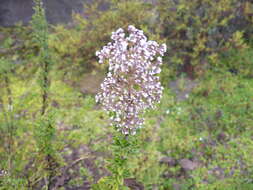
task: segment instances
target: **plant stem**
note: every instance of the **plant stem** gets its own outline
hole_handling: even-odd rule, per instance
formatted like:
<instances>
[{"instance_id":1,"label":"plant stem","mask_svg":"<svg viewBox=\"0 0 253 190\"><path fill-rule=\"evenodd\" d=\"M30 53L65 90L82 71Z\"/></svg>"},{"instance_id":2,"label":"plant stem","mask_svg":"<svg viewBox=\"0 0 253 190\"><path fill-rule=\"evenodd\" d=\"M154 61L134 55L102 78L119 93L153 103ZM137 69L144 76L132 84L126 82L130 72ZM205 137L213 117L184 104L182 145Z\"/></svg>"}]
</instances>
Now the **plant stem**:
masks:
<instances>
[{"instance_id":1,"label":"plant stem","mask_svg":"<svg viewBox=\"0 0 253 190\"><path fill-rule=\"evenodd\" d=\"M48 90L49 86L48 81L49 81L47 73L48 73L48 64L44 63L43 83L43 87L42 100L42 105L41 114L43 117L45 113L48 105Z\"/></svg>"},{"instance_id":2,"label":"plant stem","mask_svg":"<svg viewBox=\"0 0 253 190\"><path fill-rule=\"evenodd\" d=\"M14 142L13 138L14 132L13 120L12 111L13 107L12 92L10 87L10 83L7 71L4 74L4 80L6 88L8 100L8 107L6 114L6 118L8 118L10 118L6 120L7 124L8 136L7 148L8 154L8 171L11 175L12 167L12 157L13 151L12 153L13 146L13 142ZM9 114L9 117L8 116Z\"/></svg>"},{"instance_id":3,"label":"plant stem","mask_svg":"<svg viewBox=\"0 0 253 190\"><path fill-rule=\"evenodd\" d=\"M54 134L54 128L52 124L51 119L48 113L49 103L49 98L50 80L49 75L50 69L50 65L52 61L49 50L48 43L48 34L49 36L48 28L48 24L46 19L45 10L43 6L42 0L34 0L35 6L34 8L35 12L32 20L32 24L34 31L34 38L39 48L39 62L41 71L40 76L40 80L39 82L41 90L41 102L42 100L41 111L42 124L40 127L39 133L42 133L43 138L38 140L39 141L40 150L46 163L45 170L47 174L46 180L46 187L48 190L52 189L53 185L52 182L53 182L52 178L54 177L54 169L55 163L54 154L52 146L52 142Z\"/></svg>"}]
</instances>

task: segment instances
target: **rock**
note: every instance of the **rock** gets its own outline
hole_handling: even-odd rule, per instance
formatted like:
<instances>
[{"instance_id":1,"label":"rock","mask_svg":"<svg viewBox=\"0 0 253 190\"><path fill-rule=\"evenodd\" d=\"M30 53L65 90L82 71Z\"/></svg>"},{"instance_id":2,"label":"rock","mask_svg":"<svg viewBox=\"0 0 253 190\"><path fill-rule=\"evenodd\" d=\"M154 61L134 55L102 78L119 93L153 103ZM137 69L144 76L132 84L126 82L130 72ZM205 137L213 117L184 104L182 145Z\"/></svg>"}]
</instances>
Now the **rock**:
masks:
<instances>
[{"instance_id":1,"label":"rock","mask_svg":"<svg viewBox=\"0 0 253 190\"><path fill-rule=\"evenodd\" d=\"M4 35L0 33L0 42L4 40L5 38L5 36Z\"/></svg>"},{"instance_id":2,"label":"rock","mask_svg":"<svg viewBox=\"0 0 253 190\"><path fill-rule=\"evenodd\" d=\"M51 104L53 108L54 107L55 108L59 108L60 107L58 102L56 100L52 100Z\"/></svg>"},{"instance_id":3,"label":"rock","mask_svg":"<svg viewBox=\"0 0 253 190\"><path fill-rule=\"evenodd\" d=\"M180 166L186 171L190 171L196 169L198 167L198 163L190 160L188 159L181 159L179 162Z\"/></svg>"},{"instance_id":4,"label":"rock","mask_svg":"<svg viewBox=\"0 0 253 190\"><path fill-rule=\"evenodd\" d=\"M173 184L173 190L181 190L181 186L178 184Z\"/></svg>"},{"instance_id":5,"label":"rock","mask_svg":"<svg viewBox=\"0 0 253 190\"><path fill-rule=\"evenodd\" d=\"M132 190L144 190L144 186L133 178L128 178L124 180L124 185L128 187Z\"/></svg>"},{"instance_id":6,"label":"rock","mask_svg":"<svg viewBox=\"0 0 253 190\"><path fill-rule=\"evenodd\" d=\"M170 157L164 156L166 157L162 157L160 161L161 164L167 164L169 166L175 166L176 164L176 160Z\"/></svg>"},{"instance_id":7,"label":"rock","mask_svg":"<svg viewBox=\"0 0 253 190\"><path fill-rule=\"evenodd\" d=\"M25 23L27 23L30 19L33 12L32 5L33 7L32 0L18 0L20 1L14 0L1 0L0 9L0 25L5 26L9 26L13 25L18 22L21 21Z\"/></svg>"},{"instance_id":8,"label":"rock","mask_svg":"<svg viewBox=\"0 0 253 190\"><path fill-rule=\"evenodd\" d=\"M218 134L217 138L219 142L223 142L226 141L227 137L227 135L223 132L222 132Z\"/></svg>"},{"instance_id":9,"label":"rock","mask_svg":"<svg viewBox=\"0 0 253 190\"><path fill-rule=\"evenodd\" d=\"M33 13L33 0L1 0L0 7L0 25L3 26L13 26L16 22L21 22L25 24L29 23ZM92 1L90 0L71 0L73 1L65 0L43 0L46 10L46 15L49 22L49 23L53 24L58 23L66 23L71 21L72 15L73 12L80 13L83 11L83 4L85 3L89 3Z\"/></svg>"},{"instance_id":10,"label":"rock","mask_svg":"<svg viewBox=\"0 0 253 190\"><path fill-rule=\"evenodd\" d=\"M162 176L164 179L168 179L175 178L176 177L174 173L170 171L165 171L162 175Z\"/></svg>"},{"instance_id":11,"label":"rock","mask_svg":"<svg viewBox=\"0 0 253 190\"><path fill-rule=\"evenodd\" d=\"M169 84L169 88L176 94L176 98L178 102L183 101L189 98L189 94L191 93L193 89L197 87L198 83L195 79L195 81L190 79L191 78L183 77L185 78L180 78L174 81L171 81Z\"/></svg>"},{"instance_id":12,"label":"rock","mask_svg":"<svg viewBox=\"0 0 253 190\"><path fill-rule=\"evenodd\" d=\"M159 190L159 186L157 185L153 185L152 188L152 190Z\"/></svg>"},{"instance_id":13,"label":"rock","mask_svg":"<svg viewBox=\"0 0 253 190\"><path fill-rule=\"evenodd\" d=\"M46 10L46 14L48 22L52 24L63 23L68 23L72 21L72 13L84 13L85 11L83 4L88 4L93 2L96 0L42 0L45 6ZM33 14L33 0L0 0L0 26L12 26L21 21L23 24L28 24ZM101 2L98 8L103 11L108 9L109 5L107 2ZM155 3L156 0L145 0L146 2Z\"/></svg>"},{"instance_id":14,"label":"rock","mask_svg":"<svg viewBox=\"0 0 253 190\"><path fill-rule=\"evenodd\" d=\"M224 169L220 167L216 167L208 171L208 173L214 176L218 179L224 179L225 177L225 169Z\"/></svg>"}]
</instances>

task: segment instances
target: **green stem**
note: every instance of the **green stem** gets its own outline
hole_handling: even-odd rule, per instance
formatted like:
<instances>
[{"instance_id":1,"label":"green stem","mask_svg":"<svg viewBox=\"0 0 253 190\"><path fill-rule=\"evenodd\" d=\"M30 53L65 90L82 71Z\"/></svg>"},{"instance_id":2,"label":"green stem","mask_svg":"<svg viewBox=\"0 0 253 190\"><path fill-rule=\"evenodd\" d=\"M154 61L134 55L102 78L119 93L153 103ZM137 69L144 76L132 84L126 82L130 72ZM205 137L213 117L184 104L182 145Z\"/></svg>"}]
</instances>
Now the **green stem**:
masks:
<instances>
[{"instance_id":1,"label":"green stem","mask_svg":"<svg viewBox=\"0 0 253 190\"><path fill-rule=\"evenodd\" d=\"M7 121L8 139L7 145L8 157L8 172L11 174L13 162L12 164L12 158L13 150L12 152L13 146L14 138L13 140L14 133L13 118L12 109L13 103L12 96L12 92L10 87L10 83L9 79L8 74L6 71L4 74L4 79L7 93L8 101L8 108L6 113L5 111L6 117L7 118L10 118L5 121ZM9 114L9 117L8 116Z\"/></svg>"},{"instance_id":2,"label":"green stem","mask_svg":"<svg viewBox=\"0 0 253 190\"><path fill-rule=\"evenodd\" d=\"M127 138L129 137L121 134L118 135L114 136L114 140L113 144L115 148L114 147L113 154L113 166L111 169L111 171L113 175L114 180L115 180L118 187L120 189L124 187L124 179L129 175L129 171L127 167L127 164L129 156L134 147L132 145L131 139Z\"/></svg>"},{"instance_id":3,"label":"green stem","mask_svg":"<svg viewBox=\"0 0 253 190\"><path fill-rule=\"evenodd\" d=\"M43 157L46 163L46 167L44 168L47 174L46 178L46 188L49 190L53 187L52 180L54 175L54 171L55 161L54 156L52 150L52 140L53 136L51 133L53 130L53 126L51 125L51 121L47 122L47 117L49 117L48 113L49 101L50 77L49 79L50 65L52 60L50 54L48 44L48 25L45 14L45 11L42 4L42 0L34 0L35 5L34 9L36 13L33 15L32 24L34 31L34 38L38 44L40 57L39 61L41 70L40 76L41 98L42 103L41 108L41 117L44 121L42 126L43 128L41 132L46 134L42 135L44 139L37 139L43 141L42 146L40 150L43 154Z\"/></svg>"}]
</instances>

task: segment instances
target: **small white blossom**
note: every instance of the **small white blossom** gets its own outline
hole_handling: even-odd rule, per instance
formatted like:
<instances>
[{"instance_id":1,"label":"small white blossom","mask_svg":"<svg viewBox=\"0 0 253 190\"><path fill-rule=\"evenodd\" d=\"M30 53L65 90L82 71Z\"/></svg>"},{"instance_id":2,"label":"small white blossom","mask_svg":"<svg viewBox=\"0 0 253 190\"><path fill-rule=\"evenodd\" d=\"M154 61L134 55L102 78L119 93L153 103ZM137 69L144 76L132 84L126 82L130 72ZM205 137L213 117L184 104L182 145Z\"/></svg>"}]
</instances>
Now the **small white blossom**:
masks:
<instances>
[{"instance_id":1,"label":"small white blossom","mask_svg":"<svg viewBox=\"0 0 253 190\"><path fill-rule=\"evenodd\" d=\"M8 105L7 107L8 111L13 111L13 106L12 105Z\"/></svg>"},{"instance_id":2,"label":"small white blossom","mask_svg":"<svg viewBox=\"0 0 253 190\"><path fill-rule=\"evenodd\" d=\"M109 71L101 86L101 92L97 94L96 99L97 102L101 102L105 110L109 112L114 112L115 114L111 119L113 125L117 127L119 131L126 135L130 134L134 135L137 129L142 127L144 120L139 116L148 108L153 108L155 103L160 102L162 94L163 88L157 75L161 72L162 57L166 51L166 44L159 45L156 41L147 41L147 38L142 31L135 28L134 26L130 25L128 29L129 36L127 37L122 28L118 29L117 31L112 33L111 39L113 40L113 43L109 43L100 50L96 52L96 55L99 59L99 63L109 62Z\"/></svg>"},{"instance_id":3,"label":"small white blossom","mask_svg":"<svg viewBox=\"0 0 253 190\"><path fill-rule=\"evenodd\" d=\"M179 106L177 109L177 114L181 114L182 110L181 106L180 108Z\"/></svg>"},{"instance_id":4,"label":"small white blossom","mask_svg":"<svg viewBox=\"0 0 253 190\"><path fill-rule=\"evenodd\" d=\"M0 170L0 177L5 176L9 173L8 172L4 170Z\"/></svg>"}]
</instances>

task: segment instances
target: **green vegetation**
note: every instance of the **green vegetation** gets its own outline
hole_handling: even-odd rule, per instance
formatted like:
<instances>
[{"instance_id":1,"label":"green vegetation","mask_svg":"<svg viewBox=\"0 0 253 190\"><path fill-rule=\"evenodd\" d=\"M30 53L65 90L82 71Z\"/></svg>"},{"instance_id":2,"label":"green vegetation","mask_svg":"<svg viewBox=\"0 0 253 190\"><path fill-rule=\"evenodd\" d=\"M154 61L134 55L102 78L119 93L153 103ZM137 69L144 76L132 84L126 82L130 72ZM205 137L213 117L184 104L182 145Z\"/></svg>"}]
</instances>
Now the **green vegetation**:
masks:
<instances>
[{"instance_id":1,"label":"green vegetation","mask_svg":"<svg viewBox=\"0 0 253 190\"><path fill-rule=\"evenodd\" d=\"M253 190L253 80L252 1L230 1L226 0L212 1L183 0L171 1L158 0L158 7L132 0L127 1L113 0L109 9L101 13L98 9L100 1L87 7L88 20L79 15L73 15L74 22L72 26L48 26L44 16L44 11L40 4L35 8L36 12L31 25L0 29L0 190L26 190L101 189L106 190L107 184L115 185L107 168L119 169L111 161L113 156L121 154L113 142L114 129L109 126L109 117L95 101L94 93L82 89L89 85L93 77L104 75L107 68L98 64L94 51L101 49L110 39L111 32L120 27L125 28L130 24L142 29L149 38L161 42L167 42L168 48L161 75L163 85L165 88L162 100L156 109L145 113L145 126L135 138L136 149L127 154L127 163L121 163L130 172L119 177L119 183L124 183L127 189L166 190ZM238 16L246 23L237 27L233 24ZM130 140L123 139L120 145L127 147ZM201 10L204 15L193 14ZM91 87L98 90L98 84ZM116 170L117 175L122 171Z\"/></svg>"}]
</instances>

